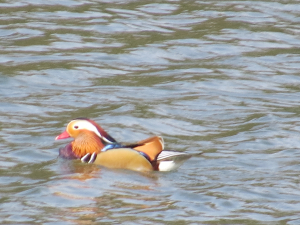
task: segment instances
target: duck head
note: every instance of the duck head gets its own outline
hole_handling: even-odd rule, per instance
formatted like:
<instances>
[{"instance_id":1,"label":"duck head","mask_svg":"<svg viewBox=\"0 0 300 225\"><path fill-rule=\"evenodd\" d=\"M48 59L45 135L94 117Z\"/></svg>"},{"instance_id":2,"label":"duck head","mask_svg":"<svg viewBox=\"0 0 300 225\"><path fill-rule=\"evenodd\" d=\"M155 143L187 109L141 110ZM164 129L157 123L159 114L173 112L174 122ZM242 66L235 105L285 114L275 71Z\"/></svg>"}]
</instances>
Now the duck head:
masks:
<instances>
[{"instance_id":1,"label":"duck head","mask_svg":"<svg viewBox=\"0 0 300 225\"><path fill-rule=\"evenodd\" d=\"M67 126L66 130L55 138L55 140L70 138L70 137L75 139L63 149L59 151L62 155L66 153L70 154L71 152L76 158L80 158L88 153L92 154L93 153L98 153L108 144L116 143L116 141L95 122L92 120L85 118L78 118L71 121Z\"/></svg>"}]
</instances>

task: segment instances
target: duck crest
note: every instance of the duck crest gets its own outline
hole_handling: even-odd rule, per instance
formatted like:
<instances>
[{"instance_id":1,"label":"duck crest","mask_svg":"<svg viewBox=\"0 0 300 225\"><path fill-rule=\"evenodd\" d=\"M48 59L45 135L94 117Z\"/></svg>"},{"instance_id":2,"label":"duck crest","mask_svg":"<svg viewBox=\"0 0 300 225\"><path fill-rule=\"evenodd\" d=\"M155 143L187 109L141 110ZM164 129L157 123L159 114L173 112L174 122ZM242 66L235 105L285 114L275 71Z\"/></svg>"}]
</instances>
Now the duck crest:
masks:
<instances>
[{"instance_id":1,"label":"duck crest","mask_svg":"<svg viewBox=\"0 0 300 225\"><path fill-rule=\"evenodd\" d=\"M117 141L113 138L99 125L94 121L89 119L90 118L78 118L76 119L85 120L89 122L93 125L95 126L95 127L98 131L102 137L101 137L105 142L110 143L116 143Z\"/></svg>"},{"instance_id":2,"label":"duck crest","mask_svg":"<svg viewBox=\"0 0 300 225\"><path fill-rule=\"evenodd\" d=\"M101 140L97 135L92 132L86 132L86 133L82 134L72 142L72 150L75 155L79 158L83 157L84 156L88 153L92 154L95 153L100 153L101 149L105 147Z\"/></svg>"}]
</instances>

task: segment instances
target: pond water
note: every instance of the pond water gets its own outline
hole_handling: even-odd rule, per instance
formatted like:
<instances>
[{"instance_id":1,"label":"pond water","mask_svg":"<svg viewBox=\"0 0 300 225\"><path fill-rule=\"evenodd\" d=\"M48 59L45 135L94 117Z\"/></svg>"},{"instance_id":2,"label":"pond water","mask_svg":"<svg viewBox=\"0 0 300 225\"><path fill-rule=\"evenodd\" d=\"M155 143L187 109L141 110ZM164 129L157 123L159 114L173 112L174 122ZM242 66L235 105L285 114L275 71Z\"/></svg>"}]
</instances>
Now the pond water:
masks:
<instances>
[{"instance_id":1,"label":"pond water","mask_svg":"<svg viewBox=\"0 0 300 225\"><path fill-rule=\"evenodd\" d=\"M0 6L0 153L0 220L2 224L189 224L300 224L300 60L300 5L298 1L151 1L109 1L75 0L57 1L24 0L20 1L1 1ZM55 136L61 133L70 120L78 117L88 117L96 121L116 139L123 142L134 142L153 135L160 135L164 137L166 148L191 153L203 152L203 155L192 158L179 169L173 172L144 174L130 171L108 169L58 158L58 149L68 141L54 141Z\"/></svg>"}]
</instances>

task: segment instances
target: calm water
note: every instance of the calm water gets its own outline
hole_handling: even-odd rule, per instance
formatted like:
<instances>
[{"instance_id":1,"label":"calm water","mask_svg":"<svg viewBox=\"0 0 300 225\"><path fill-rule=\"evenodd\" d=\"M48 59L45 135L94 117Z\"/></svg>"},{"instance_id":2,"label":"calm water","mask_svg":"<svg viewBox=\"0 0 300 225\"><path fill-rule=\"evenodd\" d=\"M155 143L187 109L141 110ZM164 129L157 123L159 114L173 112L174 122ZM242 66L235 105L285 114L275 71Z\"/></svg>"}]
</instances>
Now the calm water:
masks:
<instances>
[{"instance_id":1,"label":"calm water","mask_svg":"<svg viewBox=\"0 0 300 225\"><path fill-rule=\"evenodd\" d=\"M0 6L0 122L0 222L4 224L185 224L300 224L300 1L283 1L279 3L271 1L105 1L79 0L55 1L25 0L21 1L1 1ZM155 134L164 136L167 149L196 153L203 150L204 155L191 159L175 172L144 174L128 171L113 170L58 159L58 147L65 145L66 141L54 142L55 136L61 133L68 122L75 117L88 117L97 121L118 141L134 142Z\"/></svg>"}]
</instances>

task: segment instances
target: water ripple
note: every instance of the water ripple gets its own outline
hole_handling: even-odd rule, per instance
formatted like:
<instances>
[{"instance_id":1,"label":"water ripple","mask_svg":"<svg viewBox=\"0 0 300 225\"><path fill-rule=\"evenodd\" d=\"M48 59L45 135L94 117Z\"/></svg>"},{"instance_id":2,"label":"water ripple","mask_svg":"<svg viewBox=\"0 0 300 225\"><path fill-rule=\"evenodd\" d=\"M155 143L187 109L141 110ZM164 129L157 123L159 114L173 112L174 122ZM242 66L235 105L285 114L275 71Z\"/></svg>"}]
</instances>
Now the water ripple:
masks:
<instances>
[{"instance_id":1,"label":"water ripple","mask_svg":"<svg viewBox=\"0 0 300 225\"><path fill-rule=\"evenodd\" d=\"M299 224L299 139L300 124L299 119L299 61L299 23L300 7L296 1L277 2L265 1L187 2L181 1L144 2L136 1L93 1L88 0L72 1L24 1L15 2L2 2L0 21L0 106L1 190L0 195L1 207L0 220L5 223L55 224L100 224L154 224L178 223L183 224L261 224L270 223ZM163 135L167 149L196 153L203 150L203 155L191 159L178 170L170 173L141 174L128 171L110 170L91 165L57 159L58 150L65 142L54 142L54 137L60 133L71 119L84 116L94 119L117 140L128 142L138 141L151 135Z\"/></svg>"}]
</instances>

